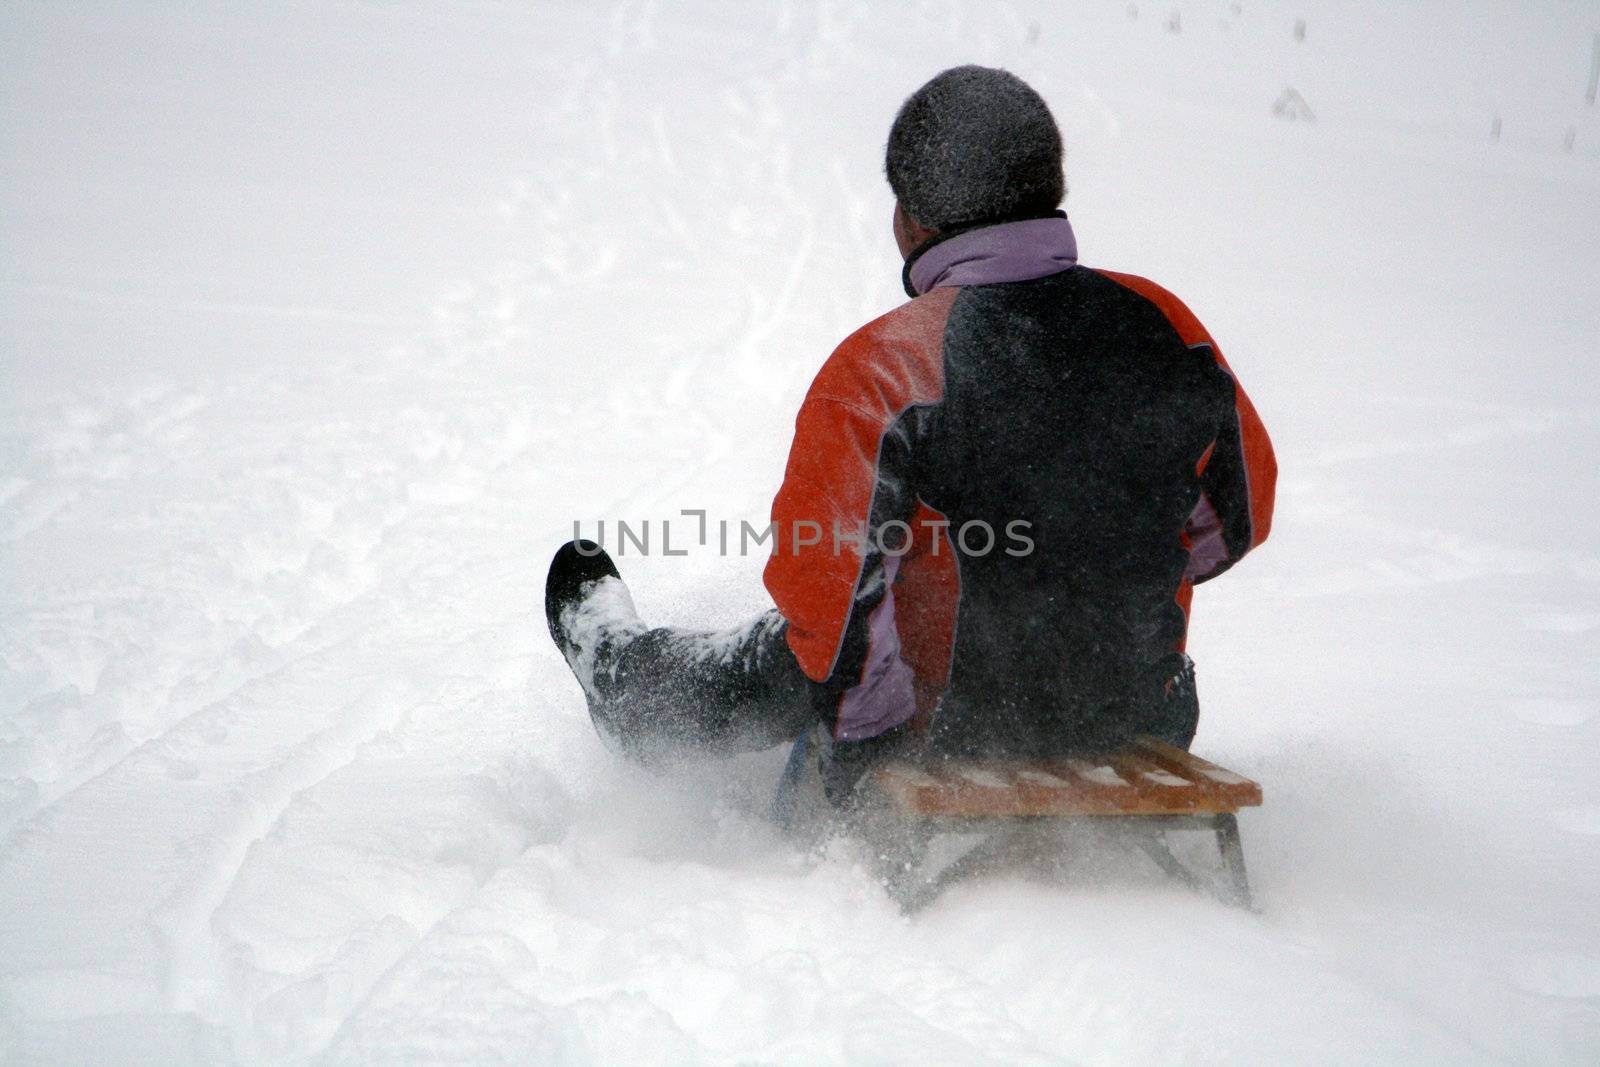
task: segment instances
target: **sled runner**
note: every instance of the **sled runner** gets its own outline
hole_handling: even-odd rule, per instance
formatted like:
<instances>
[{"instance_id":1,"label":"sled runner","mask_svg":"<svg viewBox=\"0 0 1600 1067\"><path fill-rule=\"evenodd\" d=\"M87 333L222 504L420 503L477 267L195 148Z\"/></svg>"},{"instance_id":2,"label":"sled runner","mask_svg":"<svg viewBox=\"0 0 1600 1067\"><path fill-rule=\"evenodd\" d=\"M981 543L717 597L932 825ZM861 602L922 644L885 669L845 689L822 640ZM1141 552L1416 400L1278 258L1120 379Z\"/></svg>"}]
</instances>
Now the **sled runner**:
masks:
<instances>
[{"instance_id":1,"label":"sled runner","mask_svg":"<svg viewBox=\"0 0 1600 1067\"><path fill-rule=\"evenodd\" d=\"M1259 784L1160 740L1145 737L1120 750L1092 757L1033 761L890 763L874 770L864 788L867 801L863 829L880 850L885 881L892 895L910 912L925 906L955 879L1011 857L1035 855L1047 845L1043 832L1066 820L1110 820L1167 874L1194 889L1204 889L1209 883L1178 860L1167 846L1166 833L1175 830L1203 830L1216 834L1224 872L1214 891L1226 902L1253 910L1236 817L1238 809L1262 804ZM945 833L982 835L978 845L939 871L931 870L929 847L935 837ZM784 780L792 792L806 758L800 742Z\"/></svg>"}]
</instances>

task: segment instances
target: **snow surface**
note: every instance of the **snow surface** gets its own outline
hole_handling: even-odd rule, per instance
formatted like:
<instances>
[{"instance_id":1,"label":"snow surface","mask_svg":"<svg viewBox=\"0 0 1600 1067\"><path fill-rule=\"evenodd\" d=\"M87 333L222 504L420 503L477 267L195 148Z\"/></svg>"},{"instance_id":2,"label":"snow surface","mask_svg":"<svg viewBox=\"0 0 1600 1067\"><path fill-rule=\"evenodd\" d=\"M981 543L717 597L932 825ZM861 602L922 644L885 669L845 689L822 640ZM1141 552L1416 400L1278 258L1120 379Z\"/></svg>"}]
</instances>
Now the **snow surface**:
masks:
<instances>
[{"instance_id":1,"label":"snow surface","mask_svg":"<svg viewBox=\"0 0 1600 1067\"><path fill-rule=\"evenodd\" d=\"M0 1061L11 1063L499 1061L525 1063L1572 1063L1600 1061L1600 552L1594 540L1600 421L1600 120L1583 99L1597 14L1591 3L864 3L0 6L0 667ZM543 568L576 519L765 519L800 394L833 343L901 299L879 152L897 103L936 69L970 60L1013 68L1051 101L1068 141L1070 208L1086 262L1150 275L1182 295L1213 330L1265 415L1283 462L1279 517L1269 546L1197 597L1193 639L1204 708L1197 751L1263 782L1267 804L1241 818L1261 916L1229 910L1155 877L1140 857L1087 841L1058 879L1006 872L958 886L913 921L900 916L847 843L813 854L781 838L766 816L781 752L655 777L621 766L590 729L582 696L539 618ZM696 551L620 560L647 620L728 627L765 607L759 559ZM1316 120L1287 122L1271 106L1292 87Z\"/></svg>"}]
</instances>

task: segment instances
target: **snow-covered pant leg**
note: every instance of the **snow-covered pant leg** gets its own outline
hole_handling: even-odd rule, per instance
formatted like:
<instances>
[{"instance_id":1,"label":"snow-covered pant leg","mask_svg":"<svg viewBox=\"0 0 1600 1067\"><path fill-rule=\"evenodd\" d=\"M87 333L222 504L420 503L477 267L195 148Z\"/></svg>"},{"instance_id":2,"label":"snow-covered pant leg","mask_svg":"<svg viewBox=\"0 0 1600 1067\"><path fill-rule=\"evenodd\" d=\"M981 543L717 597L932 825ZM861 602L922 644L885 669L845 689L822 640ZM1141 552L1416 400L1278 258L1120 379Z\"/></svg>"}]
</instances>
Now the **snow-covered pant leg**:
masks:
<instances>
[{"instance_id":1,"label":"snow-covered pant leg","mask_svg":"<svg viewBox=\"0 0 1600 1067\"><path fill-rule=\"evenodd\" d=\"M593 709L598 727L629 754L639 758L683 752L718 754L760 750L789 741L811 725L814 716L805 679L785 639L786 622L776 610L770 610L747 623L727 630L711 632L664 627L619 633L602 645L594 681L601 697Z\"/></svg>"},{"instance_id":2,"label":"snow-covered pant leg","mask_svg":"<svg viewBox=\"0 0 1600 1067\"><path fill-rule=\"evenodd\" d=\"M1144 732L1188 751L1195 735L1199 714L1194 662L1185 654L1174 654L1167 666L1171 673L1168 680L1162 684L1162 696L1153 715L1144 728Z\"/></svg>"}]
</instances>

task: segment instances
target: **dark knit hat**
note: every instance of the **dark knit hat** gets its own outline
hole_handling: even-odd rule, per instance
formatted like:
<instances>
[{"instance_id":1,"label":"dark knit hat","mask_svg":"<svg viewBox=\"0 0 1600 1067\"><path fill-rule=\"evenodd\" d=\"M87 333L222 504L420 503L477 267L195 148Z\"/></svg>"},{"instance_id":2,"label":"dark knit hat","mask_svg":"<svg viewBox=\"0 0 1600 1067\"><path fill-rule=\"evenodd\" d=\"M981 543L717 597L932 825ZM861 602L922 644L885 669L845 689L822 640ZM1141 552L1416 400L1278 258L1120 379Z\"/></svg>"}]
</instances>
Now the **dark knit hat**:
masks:
<instances>
[{"instance_id":1,"label":"dark knit hat","mask_svg":"<svg viewBox=\"0 0 1600 1067\"><path fill-rule=\"evenodd\" d=\"M973 224L1041 216L1054 212L1064 197L1063 147L1059 130L1044 100L1023 81L1005 70L969 65L944 70L911 95L901 108L890 131L885 164L887 178L899 202L914 220L937 231Z\"/></svg>"}]
</instances>

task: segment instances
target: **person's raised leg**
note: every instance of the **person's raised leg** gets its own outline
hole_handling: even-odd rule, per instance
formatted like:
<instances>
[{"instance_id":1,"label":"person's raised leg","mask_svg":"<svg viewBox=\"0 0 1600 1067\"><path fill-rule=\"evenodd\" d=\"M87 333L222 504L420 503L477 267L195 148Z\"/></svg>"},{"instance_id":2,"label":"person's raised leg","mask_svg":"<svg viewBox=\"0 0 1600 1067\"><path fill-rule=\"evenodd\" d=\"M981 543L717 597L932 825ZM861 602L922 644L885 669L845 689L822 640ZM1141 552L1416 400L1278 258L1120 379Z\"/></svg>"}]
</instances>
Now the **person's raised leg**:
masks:
<instances>
[{"instance_id":1,"label":"person's raised leg","mask_svg":"<svg viewBox=\"0 0 1600 1067\"><path fill-rule=\"evenodd\" d=\"M717 632L648 626L637 615L630 595L610 557L594 542L576 541L563 546L552 562L546 586L546 618L552 636L582 686L597 728L631 757L647 760L653 756L689 753L722 754L767 748L795 737L812 723L814 717L805 680L785 641L786 623L774 609L742 625Z\"/></svg>"}]
</instances>

